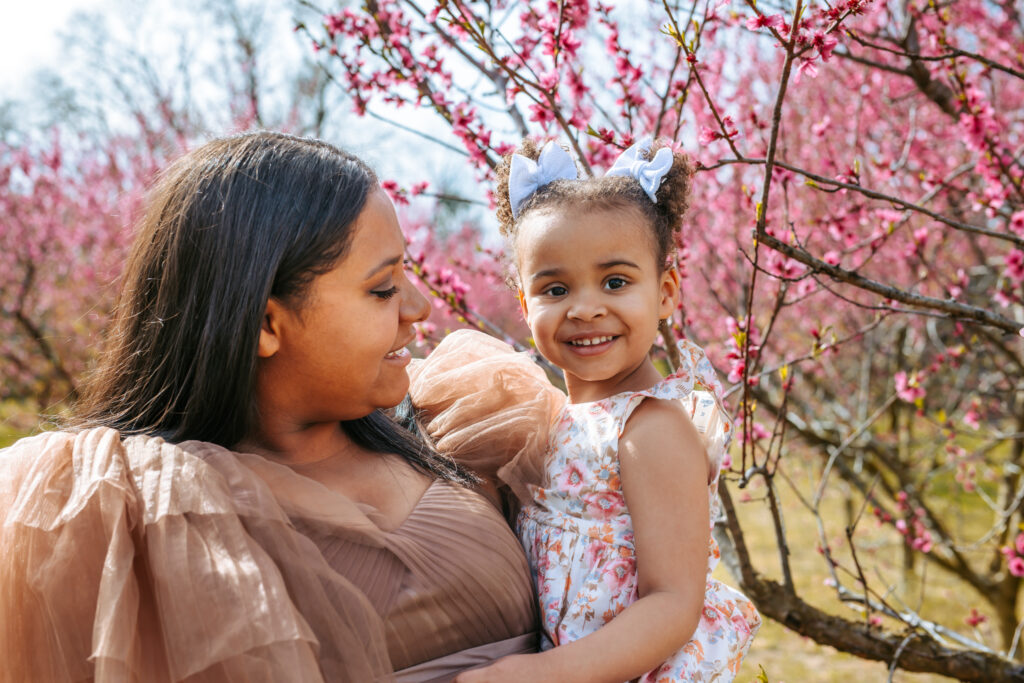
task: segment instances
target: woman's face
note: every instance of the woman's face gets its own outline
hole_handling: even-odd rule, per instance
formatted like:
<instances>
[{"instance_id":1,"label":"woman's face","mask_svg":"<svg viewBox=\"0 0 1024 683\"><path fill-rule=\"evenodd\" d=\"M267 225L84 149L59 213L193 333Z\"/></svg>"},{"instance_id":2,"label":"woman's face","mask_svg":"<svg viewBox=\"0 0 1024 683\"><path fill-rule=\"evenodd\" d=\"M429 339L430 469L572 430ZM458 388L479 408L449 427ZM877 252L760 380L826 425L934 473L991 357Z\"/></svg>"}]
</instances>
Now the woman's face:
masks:
<instances>
[{"instance_id":1,"label":"woman's face","mask_svg":"<svg viewBox=\"0 0 1024 683\"><path fill-rule=\"evenodd\" d=\"M261 360L258 388L261 400L261 420L284 421L298 427L363 417L376 409L396 406L408 391L409 380L405 369L411 357L406 347L414 337L413 323L426 319L430 305L406 277L404 266L405 242L392 204L384 191L372 191L355 223L348 252L332 270L313 279L303 305L292 308L273 298L268 304L259 345ZM268 409L282 413L268 417Z\"/></svg>"}]
</instances>

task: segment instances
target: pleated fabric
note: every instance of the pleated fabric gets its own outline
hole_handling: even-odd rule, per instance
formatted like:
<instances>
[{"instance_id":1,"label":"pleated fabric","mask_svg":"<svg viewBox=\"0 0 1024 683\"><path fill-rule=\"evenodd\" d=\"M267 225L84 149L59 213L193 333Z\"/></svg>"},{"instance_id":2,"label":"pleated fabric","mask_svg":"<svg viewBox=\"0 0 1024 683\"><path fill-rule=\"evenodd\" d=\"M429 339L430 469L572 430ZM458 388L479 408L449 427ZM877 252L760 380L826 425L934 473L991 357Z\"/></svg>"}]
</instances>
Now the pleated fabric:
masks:
<instances>
[{"instance_id":1,"label":"pleated fabric","mask_svg":"<svg viewBox=\"0 0 1024 683\"><path fill-rule=\"evenodd\" d=\"M536 629L536 610L525 556L502 515L478 492L434 481L403 525L383 532L372 511L279 464L197 441L174 445L152 437L121 438L115 430L96 428L73 434L57 432L24 439L0 453L0 681L360 681L393 680L393 671L464 650L530 633Z\"/></svg>"}]
</instances>

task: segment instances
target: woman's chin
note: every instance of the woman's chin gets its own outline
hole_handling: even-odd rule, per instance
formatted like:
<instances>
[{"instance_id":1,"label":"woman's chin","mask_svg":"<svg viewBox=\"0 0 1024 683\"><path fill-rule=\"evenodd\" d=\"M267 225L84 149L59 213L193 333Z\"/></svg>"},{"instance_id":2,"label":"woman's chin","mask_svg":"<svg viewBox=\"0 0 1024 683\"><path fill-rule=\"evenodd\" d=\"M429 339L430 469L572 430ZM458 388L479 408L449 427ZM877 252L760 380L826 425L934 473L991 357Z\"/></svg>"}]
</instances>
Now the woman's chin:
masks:
<instances>
[{"instance_id":1,"label":"woman's chin","mask_svg":"<svg viewBox=\"0 0 1024 683\"><path fill-rule=\"evenodd\" d=\"M382 409L390 409L395 407L404 400L409 391L410 381L408 374L403 367L401 373L395 373L396 377L388 383L388 388L386 394L381 396L379 407Z\"/></svg>"}]
</instances>

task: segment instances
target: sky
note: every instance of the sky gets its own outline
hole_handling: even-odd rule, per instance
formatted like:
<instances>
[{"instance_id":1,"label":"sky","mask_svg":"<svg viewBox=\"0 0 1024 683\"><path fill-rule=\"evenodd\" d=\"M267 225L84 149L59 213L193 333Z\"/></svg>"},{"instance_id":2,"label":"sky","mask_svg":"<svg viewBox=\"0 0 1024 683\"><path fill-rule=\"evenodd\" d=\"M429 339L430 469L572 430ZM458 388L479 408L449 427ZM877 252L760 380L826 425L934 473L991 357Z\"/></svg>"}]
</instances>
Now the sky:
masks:
<instances>
[{"instance_id":1,"label":"sky","mask_svg":"<svg viewBox=\"0 0 1024 683\"><path fill-rule=\"evenodd\" d=\"M191 32L190 44L196 47L195 63L216 64L219 42L202 27L197 28L194 6L203 0L0 0L0 101L46 102L35 76L42 70L56 71L69 84L76 85L74 73L82 66L69 61L62 42L77 11L103 14L105 25L113 35L151 56L162 55L154 64L172 69L179 55L175 48L182 31ZM342 126L342 138L331 140L366 158L383 178L396 179L404 187L427 176L436 179L435 186L446 185L446 190L483 199L483 190L467 171L465 161L419 138L364 117ZM249 3L263 10L271 36L266 44L265 64L301 58L308 46L298 42L294 30L294 0L237 0L243 6ZM435 131L440 138L448 134L430 111L405 108L400 112L383 112L416 130ZM349 120L349 104L343 103L331 114L338 123ZM18 122L28 126L35 109L17 109ZM194 95L201 96L203 83L199 80ZM290 82L273 83L285 91ZM111 101L119 95L111 93Z\"/></svg>"},{"instance_id":2,"label":"sky","mask_svg":"<svg viewBox=\"0 0 1024 683\"><path fill-rule=\"evenodd\" d=\"M0 92L18 95L36 69L43 67L55 67L59 64L61 51L58 34L65 26L75 11L93 9L100 6L101 0L51 0L28 2L17 0L8 0L0 11Z\"/></svg>"}]
</instances>

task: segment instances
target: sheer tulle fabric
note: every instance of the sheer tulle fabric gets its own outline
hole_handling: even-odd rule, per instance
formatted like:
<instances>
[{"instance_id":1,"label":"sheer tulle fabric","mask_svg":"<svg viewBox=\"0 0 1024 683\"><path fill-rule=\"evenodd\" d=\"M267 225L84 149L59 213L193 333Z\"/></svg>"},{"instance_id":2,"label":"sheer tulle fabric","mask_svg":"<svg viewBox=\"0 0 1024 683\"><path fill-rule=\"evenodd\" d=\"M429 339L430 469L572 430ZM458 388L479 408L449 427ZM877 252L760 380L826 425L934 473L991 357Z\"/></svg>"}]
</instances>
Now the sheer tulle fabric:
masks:
<instances>
[{"instance_id":1,"label":"sheer tulle fabric","mask_svg":"<svg viewBox=\"0 0 1024 683\"><path fill-rule=\"evenodd\" d=\"M0 643L4 644L3 678L13 681L69 681L93 678L98 681L182 681L377 680L390 672L381 619L358 589L328 566L313 543L295 531L265 484L228 451L208 444L170 445L157 438L132 437L122 441L116 431L99 427L76 434L51 433L24 440L0 454L0 545Z\"/></svg>"},{"instance_id":2,"label":"sheer tulle fabric","mask_svg":"<svg viewBox=\"0 0 1024 683\"><path fill-rule=\"evenodd\" d=\"M425 361L414 363L410 370L412 381L410 395L415 406L427 415L426 430L441 451L468 462L483 476L508 486L523 504L532 501L528 486L541 484L550 430L566 401L565 395L551 384L540 367L525 353L516 352L508 344L479 332L461 330L448 335Z\"/></svg>"},{"instance_id":3,"label":"sheer tulle fabric","mask_svg":"<svg viewBox=\"0 0 1024 683\"><path fill-rule=\"evenodd\" d=\"M465 651L480 659L481 646L508 643L537 629L535 600L524 553L498 510L476 491L435 481L400 527L384 531L375 512L280 464L198 441L172 445L156 437L121 437L115 430L96 428L76 433L54 432L23 439L0 455L0 681L359 681L394 680L393 672ZM528 358L508 353L488 370L489 381L460 379L467 363L488 362L463 335L454 334L435 359L419 364L411 392L440 448L475 469L486 481L500 470L520 485L538 475L549 426L562 397Z\"/></svg>"}]
</instances>

